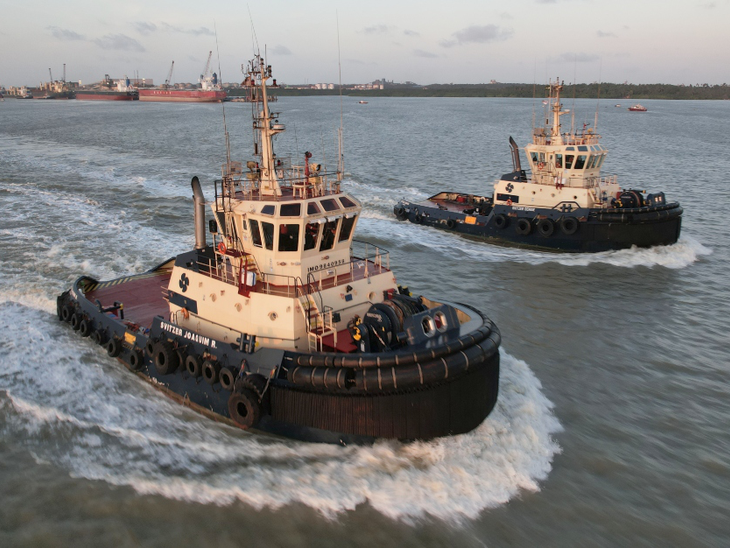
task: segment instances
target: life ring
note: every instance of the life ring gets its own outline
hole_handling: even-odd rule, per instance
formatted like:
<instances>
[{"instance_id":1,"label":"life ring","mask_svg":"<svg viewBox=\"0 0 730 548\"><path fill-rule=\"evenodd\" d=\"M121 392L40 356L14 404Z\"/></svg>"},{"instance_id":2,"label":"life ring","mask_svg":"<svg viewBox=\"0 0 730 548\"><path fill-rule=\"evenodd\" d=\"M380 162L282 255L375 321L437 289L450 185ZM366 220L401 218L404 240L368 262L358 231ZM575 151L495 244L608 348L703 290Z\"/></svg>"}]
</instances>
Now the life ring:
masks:
<instances>
[{"instance_id":1,"label":"life ring","mask_svg":"<svg viewBox=\"0 0 730 548\"><path fill-rule=\"evenodd\" d=\"M540 162L537 164L538 170L543 170L545 168L545 164L544 162Z\"/></svg>"},{"instance_id":2,"label":"life ring","mask_svg":"<svg viewBox=\"0 0 730 548\"><path fill-rule=\"evenodd\" d=\"M182 308L181 311L182 315L185 320L189 319L190 315L190 313L188 309L186 308Z\"/></svg>"},{"instance_id":3,"label":"life ring","mask_svg":"<svg viewBox=\"0 0 730 548\"><path fill-rule=\"evenodd\" d=\"M578 230L579 226L579 221L574 217L564 217L560 222L560 227L563 233L567 235L572 235Z\"/></svg>"},{"instance_id":4,"label":"life ring","mask_svg":"<svg viewBox=\"0 0 730 548\"><path fill-rule=\"evenodd\" d=\"M540 219L537 224L537 230L541 236L548 237L552 235L554 231L554 223L550 219L544 218L546 219Z\"/></svg>"},{"instance_id":5,"label":"life ring","mask_svg":"<svg viewBox=\"0 0 730 548\"><path fill-rule=\"evenodd\" d=\"M496 215L494 221L495 227L499 229L503 229L507 227L508 223L508 219L505 215L501 214L497 214L499 215Z\"/></svg>"},{"instance_id":6,"label":"life ring","mask_svg":"<svg viewBox=\"0 0 730 548\"><path fill-rule=\"evenodd\" d=\"M529 219L525 218L520 218L517 222L516 230L517 234L522 235L528 235L531 231L532 225Z\"/></svg>"},{"instance_id":7,"label":"life ring","mask_svg":"<svg viewBox=\"0 0 730 548\"><path fill-rule=\"evenodd\" d=\"M217 247L218 251L222 254L226 254L227 250L226 246L224 242L220 242Z\"/></svg>"},{"instance_id":8,"label":"life ring","mask_svg":"<svg viewBox=\"0 0 730 548\"><path fill-rule=\"evenodd\" d=\"M453 219L448 219L446 223L446 225L448 228L453 230L456 226L456 221Z\"/></svg>"},{"instance_id":9,"label":"life ring","mask_svg":"<svg viewBox=\"0 0 730 548\"><path fill-rule=\"evenodd\" d=\"M513 202L512 202L511 198L508 198L507 202L505 203L509 206L512 206Z\"/></svg>"},{"instance_id":10,"label":"life ring","mask_svg":"<svg viewBox=\"0 0 730 548\"><path fill-rule=\"evenodd\" d=\"M230 418L239 426L244 429L255 427L259 421L261 413L261 409L257 397L254 392L247 388L242 388L232 393L228 401L228 410Z\"/></svg>"}]
</instances>

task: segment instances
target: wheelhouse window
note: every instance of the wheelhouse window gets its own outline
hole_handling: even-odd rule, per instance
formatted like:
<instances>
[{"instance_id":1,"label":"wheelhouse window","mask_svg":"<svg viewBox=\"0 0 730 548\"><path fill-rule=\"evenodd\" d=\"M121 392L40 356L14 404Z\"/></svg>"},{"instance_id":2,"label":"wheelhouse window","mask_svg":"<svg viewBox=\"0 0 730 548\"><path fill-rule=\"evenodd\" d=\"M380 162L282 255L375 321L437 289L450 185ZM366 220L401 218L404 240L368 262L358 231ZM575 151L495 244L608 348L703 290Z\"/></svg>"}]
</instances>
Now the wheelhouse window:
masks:
<instances>
[{"instance_id":1,"label":"wheelhouse window","mask_svg":"<svg viewBox=\"0 0 730 548\"><path fill-rule=\"evenodd\" d=\"M536 152L531 152L531 158L533 163L537 163L538 161L538 156Z\"/></svg>"},{"instance_id":2,"label":"wheelhouse window","mask_svg":"<svg viewBox=\"0 0 730 548\"><path fill-rule=\"evenodd\" d=\"M309 215L313 215L321 213L321 210L319 206L315 202L311 202L307 204L307 214Z\"/></svg>"},{"instance_id":3,"label":"wheelhouse window","mask_svg":"<svg viewBox=\"0 0 730 548\"><path fill-rule=\"evenodd\" d=\"M305 252L306 250L315 249L319 236L321 224L319 223L313 222L307 224L305 228L304 248Z\"/></svg>"},{"instance_id":4,"label":"wheelhouse window","mask_svg":"<svg viewBox=\"0 0 730 548\"><path fill-rule=\"evenodd\" d=\"M563 166L563 155L561 154L556 154L555 157L555 167L558 168L562 168Z\"/></svg>"},{"instance_id":5,"label":"wheelhouse window","mask_svg":"<svg viewBox=\"0 0 730 548\"><path fill-rule=\"evenodd\" d=\"M334 246L339 220L339 218L331 221L327 221L324 226L323 233L319 250L322 251L330 250Z\"/></svg>"},{"instance_id":6,"label":"wheelhouse window","mask_svg":"<svg viewBox=\"0 0 730 548\"><path fill-rule=\"evenodd\" d=\"M253 245L257 247L262 247L262 240L258 221L251 219L250 222L250 228Z\"/></svg>"},{"instance_id":7,"label":"wheelhouse window","mask_svg":"<svg viewBox=\"0 0 730 548\"><path fill-rule=\"evenodd\" d=\"M281 224L279 227L279 237L278 250L284 252L298 251L299 231L300 226L297 224Z\"/></svg>"},{"instance_id":8,"label":"wheelhouse window","mask_svg":"<svg viewBox=\"0 0 730 548\"><path fill-rule=\"evenodd\" d=\"M280 207L280 215L283 217L299 217L301 213L301 203L291 203L287 204L282 204Z\"/></svg>"},{"instance_id":9,"label":"wheelhouse window","mask_svg":"<svg viewBox=\"0 0 730 548\"><path fill-rule=\"evenodd\" d=\"M586 162L587 156L585 155L578 155L574 168L580 170L584 169Z\"/></svg>"},{"instance_id":10,"label":"wheelhouse window","mask_svg":"<svg viewBox=\"0 0 730 548\"><path fill-rule=\"evenodd\" d=\"M349 208L357 206L354 202L347 197L343 196L338 199L344 208Z\"/></svg>"},{"instance_id":11,"label":"wheelhouse window","mask_svg":"<svg viewBox=\"0 0 730 548\"><path fill-rule=\"evenodd\" d=\"M261 222L262 229L263 233L263 237L266 249L273 250L274 228L274 224L266 222Z\"/></svg>"},{"instance_id":12,"label":"wheelhouse window","mask_svg":"<svg viewBox=\"0 0 730 548\"><path fill-rule=\"evenodd\" d=\"M325 211L330 212L339 210L339 207L337 203L334 199L325 199L320 202Z\"/></svg>"},{"instance_id":13,"label":"wheelhouse window","mask_svg":"<svg viewBox=\"0 0 730 548\"><path fill-rule=\"evenodd\" d=\"M566 169L571 169L574 161L574 155L566 155Z\"/></svg>"},{"instance_id":14,"label":"wheelhouse window","mask_svg":"<svg viewBox=\"0 0 730 548\"><path fill-rule=\"evenodd\" d=\"M341 242L347 240L351 237L352 232L355 222L357 216L353 214L350 218L346 217L343 220L338 241Z\"/></svg>"},{"instance_id":15,"label":"wheelhouse window","mask_svg":"<svg viewBox=\"0 0 730 548\"><path fill-rule=\"evenodd\" d=\"M267 215L274 215L275 213L275 205L266 205L262 207L261 213Z\"/></svg>"}]
</instances>

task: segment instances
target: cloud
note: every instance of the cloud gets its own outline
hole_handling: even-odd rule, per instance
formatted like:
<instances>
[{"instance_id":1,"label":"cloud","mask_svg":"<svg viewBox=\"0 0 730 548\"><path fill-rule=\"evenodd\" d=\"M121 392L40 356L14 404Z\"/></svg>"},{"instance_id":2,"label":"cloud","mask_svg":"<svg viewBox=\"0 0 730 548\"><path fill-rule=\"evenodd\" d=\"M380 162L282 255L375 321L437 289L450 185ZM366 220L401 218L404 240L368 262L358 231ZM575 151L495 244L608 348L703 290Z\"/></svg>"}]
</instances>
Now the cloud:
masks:
<instances>
[{"instance_id":1,"label":"cloud","mask_svg":"<svg viewBox=\"0 0 730 548\"><path fill-rule=\"evenodd\" d=\"M451 40L444 40L439 44L443 47L452 47L456 45L461 45L473 43L485 43L504 40L512 36L513 32L511 29L502 29L495 25L487 25L483 26L471 26L458 31L451 35L455 38Z\"/></svg>"},{"instance_id":2,"label":"cloud","mask_svg":"<svg viewBox=\"0 0 730 548\"><path fill-rule=\"evenodd\" d=\"M557 61L570 62L578 62L582 63L600 61L600 56L594 54L580 53L564 53L557 58L553 59Z\"/></svg>"},{"instance_id":3,"label":"cloud","mask_svg":"<svg viewBox=\"0 0 730 548\"><path fill-rule=\"evenodd\" d=\"M137 22L133 24L138 33L145 35L151 34L153 32L157 31L157 27L154 23L146 22Z\"/></svg>"},{"instance_id":4,"label":"cloud","mask_svg":"<svg viewBox=\"0 0 730 548\"><path fill-rule=\"evenodd\" d=\"M292 55L292 52L286 47L281 45L277 45L270 49L273 54L282 55Z\"/></svg>"},{"instance_id":5,"label":"cloud","mask_svg":"<svg viewBox=\"0 0 730 548\"><path fill-rule=\"evenodd\" d=\"M73 31L66 29L62 29L54 26L46 27L56 39L64 41L74 41L85 40L85 37Z\"/></svg>"},{"instance_id":6,"label":"cloud","mask_svg":"<svg viewBox=\"0 0 730 548\"><path fill-rule=\"evenodd\" d=\"M110 34L103 37L92 40L96 45L103 49L112 50L120 50L144 52L145 48L136 40L125 35L121 34Z\"/></svg>"},{"instance_id":7,"label":"cloud","mask_svg":"<svg viewBox=\"0 0 730 548\"><path fill-rule=\"evenodd\" d=\"M406 29L403 32L404 35L414 37L420 36L420 32L419 34L418 32Z\"/></svg>"},{"instance_id":8,"label":"cloud","mask_svg":"<svg viewBox=\"0 0 730 548\"><path fill-rule=\"evenodd\" d=\"M375 25L370 27L366 27L362 32L365 34L371 34L369 35L378 34L386 34L390 31L390 27L386 25L381 24L379 25Z\"/></svg>"},{"instance_id":9,"label":"cloud","mask_svg":"<svg viewBox=\"0 0 730 548\"><path fill-rule=\"evenodd\" d=\"M418 49L414 50L413 49L413 54L418 57L427 58L435 58L439 56L436 54L422 50Z\"/></svg>"},{"instance_id":10,"label":"cloud","mask_svg":"<svg viewBox=\"0 0 730 548\"><path fill-rule=\"evenodd\" d=\"M598 37L601 38L611 37L615 37L617 36L615 33L611 32L603 32L605 31L598 30L597 33Z\"/></svg>"}]
</instances>

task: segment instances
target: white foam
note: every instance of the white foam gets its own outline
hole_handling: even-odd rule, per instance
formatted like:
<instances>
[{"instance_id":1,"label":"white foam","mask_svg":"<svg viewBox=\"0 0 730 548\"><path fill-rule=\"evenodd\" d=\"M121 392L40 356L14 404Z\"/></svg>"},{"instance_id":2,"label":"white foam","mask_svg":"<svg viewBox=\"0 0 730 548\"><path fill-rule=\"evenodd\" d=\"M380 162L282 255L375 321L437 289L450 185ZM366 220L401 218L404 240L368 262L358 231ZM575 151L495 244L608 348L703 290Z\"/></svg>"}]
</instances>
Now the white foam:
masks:
<instances>
[{"instance_id":1,"label":"white foam","mask_svg":"<svg viewBox=\"0 0 730 548\"><path fill-rule=\"evenodd\" d=\"M257 508L276 508L295 503L305 504L330 517L366 503L390 518L407 520L431 515L448 521L475 517L485 509L503 504L523 490L536 491L551 469L552 458L560 450L552 435L561 429L537 380L526 364L503 351L499 401L493 412L481 426L466 435L417 443L380 442L370 447L345 447L303 443L244 432L210 421L172 402L128 372L87 339L82 339L50 315L15 303L0 304L2 323L0 342L7 364L0 375L0 400L6 420L3 435L24 440L40 464L50 460L74 476L131 486L140 493L208 504L229 504L238 500ZM42 375L28 375L28 364L43 364Z\"/></svg>"}]
</instances>

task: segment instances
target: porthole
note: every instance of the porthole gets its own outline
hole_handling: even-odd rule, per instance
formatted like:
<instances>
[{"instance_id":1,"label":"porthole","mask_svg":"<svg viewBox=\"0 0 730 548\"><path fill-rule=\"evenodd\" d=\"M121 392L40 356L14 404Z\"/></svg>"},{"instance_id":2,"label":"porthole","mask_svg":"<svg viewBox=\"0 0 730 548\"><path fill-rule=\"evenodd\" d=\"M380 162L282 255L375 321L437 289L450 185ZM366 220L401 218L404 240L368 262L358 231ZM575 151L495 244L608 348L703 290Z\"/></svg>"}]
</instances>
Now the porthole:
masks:
<instances>
[{"instance_id":1,"label":"porthole","mask_svg":"<svg viewBox=\"0 0 730 548\"><path fill-rule=\"evenodd\" d=\"M443 332L448 328L448 321L445 315L441 312L437 312L434 316L434 322L435 326L438 331Z\"/></svg>"}]
</instances>

